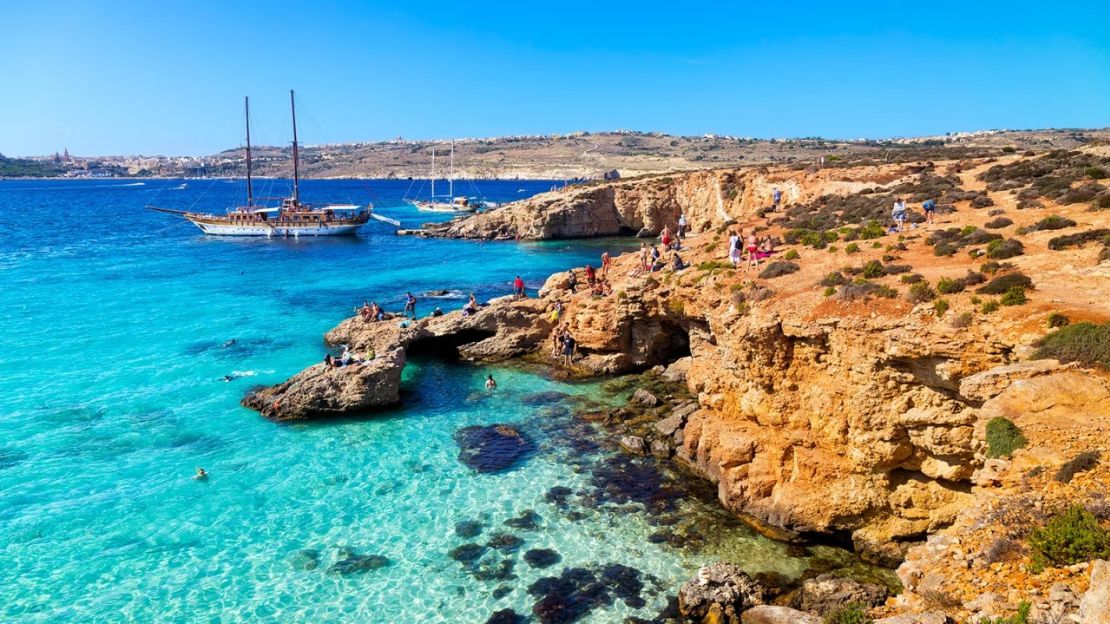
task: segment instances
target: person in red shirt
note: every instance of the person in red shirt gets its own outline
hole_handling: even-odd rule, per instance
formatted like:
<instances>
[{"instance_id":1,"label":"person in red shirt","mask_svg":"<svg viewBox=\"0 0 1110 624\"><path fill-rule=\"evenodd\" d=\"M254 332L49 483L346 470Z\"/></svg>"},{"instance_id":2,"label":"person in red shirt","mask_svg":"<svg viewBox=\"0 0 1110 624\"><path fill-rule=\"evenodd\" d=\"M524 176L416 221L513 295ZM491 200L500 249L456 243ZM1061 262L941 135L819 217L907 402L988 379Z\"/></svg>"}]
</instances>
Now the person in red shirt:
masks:
<instances>
[{"instance_id":1,"label":"person in red shirt","mask_svg":"<svg viewBox=\"0 0 1110 624\"><path fill-rule=\"evenodd\" d=\"M517 275L514 281L514 290L516 299L526 298L525 289L525 285L521 277Z\"/></svg>"}]
</instances>

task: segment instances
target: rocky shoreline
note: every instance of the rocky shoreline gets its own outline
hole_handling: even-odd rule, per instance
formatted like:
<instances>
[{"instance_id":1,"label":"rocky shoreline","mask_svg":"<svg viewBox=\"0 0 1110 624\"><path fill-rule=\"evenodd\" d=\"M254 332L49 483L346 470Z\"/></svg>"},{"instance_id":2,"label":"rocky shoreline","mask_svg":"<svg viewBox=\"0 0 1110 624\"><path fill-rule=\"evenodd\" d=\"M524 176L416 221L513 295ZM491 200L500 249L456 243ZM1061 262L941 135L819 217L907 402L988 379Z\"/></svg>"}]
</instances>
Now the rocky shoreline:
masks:
<instances>
[{"instance_id":1,"label":"rocky shoreline","mask_svg":"<svg viewBox=\"0 0 1110 624\"><path fill-rule=\"evenodd\" d=\"M913 197L915 193L941 193L946 221L971 234L998 211L1033 224L1041 215L1019 212L1017 193L993 190L980 182L997 159L815 171L758 168L648 179L542 196L490 213L455 221L427 235L485 239L558 238L620 234L652 235L684 212L698 233L682 251L690 268L681 272L637 273L638 260L629 254L617 258L607 277L613 294L603 297L572 289L568 273L551 275L537 299L492 301L471 316L457 311L404 326L348 319L326 335L328 344L348 344L357 353L376 354L367 364L324 372L318 364L282 384L252 393L243 403L279 420L353 413L398 402L396 383L409 353L420 352L486 363L522 357L552 365L561 376L589 377L651 370L685 390L664 398L647 387L631 394L633 412L600 411L595 418L623 429L621 444L627 452L667 458L714 483L722 506L784 540L816 536L843 541L870 560L897 567L905 592L865 607L892 623L941 622L947 618L1007 617L1028 602L1035 618L1046 621L1051 614L1089 623L1109 616L1095 604L1106 589L1106 563L1039 569L1022 543L1031 528L1070 501L1093 507L1110 481L1110 471L1097 459L1065 483L1051 475L1080 454L1102 452L1110 426L1110 381L1104 371L1030 357L1051 312L1105 323L1110 283L1097 247L1060 251L1035 232L1001 273L1033 275L1035 303L982 313L971 289L948 290L943 304L901 295L896 275L913 273L927 283L973 272L983 260L933 252L933 238L920 233L882 239L841 255L829 244L787 243L800 259L786 277L741 272L722 261L722 237L730 227L760 228L786 238L802 219L837 219L887 189ZM995 510L1043 491L1040 516L1027 518L1008 555L989 552L1008 516ZM799 613L750 609L746 603L695 614L706 621L808 621ZM572 368L560 369L548 353L556 304L581 353ZM1018 424L1029 445L997 456L987 442L988 423L1000 418ZM774 185L782 188L796 212L768 213L761 200ZM1088 227L1104 224L1105 215L1059 204L1054 211ZM843 278L853 264L867 264L854 284ZM979 209L988 205L1002 206L991 216ZM1002 164L1021 165L1017 155Z\"/></svg>"}]
</instances>

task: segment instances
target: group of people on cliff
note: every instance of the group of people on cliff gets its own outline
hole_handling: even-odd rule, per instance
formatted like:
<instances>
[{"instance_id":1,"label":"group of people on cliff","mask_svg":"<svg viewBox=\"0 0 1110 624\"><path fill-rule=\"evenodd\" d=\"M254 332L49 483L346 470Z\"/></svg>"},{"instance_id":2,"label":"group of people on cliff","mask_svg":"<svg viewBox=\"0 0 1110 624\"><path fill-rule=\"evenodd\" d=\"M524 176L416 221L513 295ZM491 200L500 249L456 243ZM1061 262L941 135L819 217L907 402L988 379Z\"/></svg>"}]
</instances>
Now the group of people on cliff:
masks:
<instances>
[{"instance_id":1,"label":"group of people on cliff","mask_svg":"<svg viewBox=\"0 0 1110 624\"><path fill-rule=\"evenodd\" d=\"M737 230L730 231L728 242L728 257L734 266L739 267L743 262L745 270L758 268L760 261L768 258L775 253L775 243L768 234L759 239L754 229L745 237L743 228Z\"/></svg>"}]
</instances>

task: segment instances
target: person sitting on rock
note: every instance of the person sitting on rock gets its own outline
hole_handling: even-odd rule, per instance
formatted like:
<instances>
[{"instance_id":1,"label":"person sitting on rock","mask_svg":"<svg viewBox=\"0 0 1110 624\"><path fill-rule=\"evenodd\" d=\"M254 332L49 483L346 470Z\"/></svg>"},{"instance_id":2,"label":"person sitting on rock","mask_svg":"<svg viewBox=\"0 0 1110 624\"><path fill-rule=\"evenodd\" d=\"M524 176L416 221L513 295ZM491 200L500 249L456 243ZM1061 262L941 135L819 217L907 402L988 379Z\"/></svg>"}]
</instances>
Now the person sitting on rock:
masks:
<instances>
[{"instance_id":1,"label":"person sitting on rock","mask_svg":"<svg viewBox=\"0 0 1110 624\"><path fill-rule=\"evenodd\" d=\"M324 363L327 368L333 368L338 366L338 362L330 353L326 354L324 359Z\"/></svg>"},{"instance_id":2,"label":"person sitting on rock","mask_svg":"<svg viewBox=\"0 0 1110 624\"><path fill-rule=\"evenodd\" d=\"M568 290L572 293L576 292L577 284L577 280L576 273L572 270L570 270L567 285Z\"/></svg>"},{"instance_id":3,"label":"person sitting on rock","mask_svg":"<svg viewBox=\"0 0 1110 624\"><path fill-rule=\"evenodd\" d=\"M592 265L587 264L585 268L585 272L588 286L593 287L595 283L596 279L596 272Z\"/></svg>"},{"instance_id":4,"label":"person sitting on rock","mask_svg":"<svg viewBox=\"0 0 1110 624\"><path fill-rule=\"evenodd\" d=\"M676 251L672 253L672 268L675 272L684 270L686 266L684 262Z\"/></svg>"},{"instance_id":5,"label":"person sitting on rock","mask_svg":"<svg viewBox=\"0 0 1110 624\"><path fill-rule=\"evenodd\" d=\"M359 315L363 321L369 322L369 321L373 320L373 310L368 302L364 301L363 305L359 308L356 309L356 311Z\"/></svg>"}]
</instances>

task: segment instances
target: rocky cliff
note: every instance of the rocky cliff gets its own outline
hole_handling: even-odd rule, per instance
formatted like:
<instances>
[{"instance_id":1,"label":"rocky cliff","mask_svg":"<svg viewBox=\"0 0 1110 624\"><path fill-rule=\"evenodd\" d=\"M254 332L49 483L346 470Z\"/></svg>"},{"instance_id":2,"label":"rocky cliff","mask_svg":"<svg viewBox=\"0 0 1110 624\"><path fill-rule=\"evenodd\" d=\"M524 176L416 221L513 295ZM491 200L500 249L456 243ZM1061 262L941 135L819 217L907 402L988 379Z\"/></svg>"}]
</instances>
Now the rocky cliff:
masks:
<instances>
[{"instance_id":1,"label":"rocky cliff","mask_svg":"<svg viewBox=\"0 0 1110 624\"><path fill-rule=\"evenodd\" d=\"M1040 611L1078 609L1050 601L1047 583L1065 583L1077 597L1088 585L1086 568L1056 569L1037 577L1029 550L1018 548L1001 561L953 544L976 534L974 549L1007 524L1007 515L986 513L990 505L1012 506L1039 486L1054 490L1052 497L1027 500L1045 513L1021 521L1033 527L1068 500L1093 507L1096 493L1110 481L1110 470L1100 460L1110 428L1110 379L1095 358L1068 365L1035 353L1041 338L1068 322L1110 320L1109 191L1090 180L1106 157L1078 152L1045 156L810 171L760 169L706 172L599 186L551 194L451 224L434 235L486 238L545 238L655 232L685 211L697 232L680 251L690 268L643 273L632 254L617 257L606 278L612 294L570 291L568 273L553 275L534 302L497 301L470 318L455 312L408 329L367 330L351 319L328 337L384 352L422 344L477 360L529 354L546 360L553 307L563 305L561 321L578 341L580 357L566 375L627 373L667 365L667 375L682 382L697 401L679 406L646 438L628 448L669 456L717 484L721 504L766 526L849 541L861 552L893 566L901 562L906 589L897 609L1002 616L1027 597L1045 596ZM725 261L726 230L732 226L780 240L772 263L744 271ZM937 223L888 234L883 221L895 196L915 202L932 197L941 203ZM987 443L986 424L1001 417L1027 434L1028 447L1000 454ZM1079 478L1060 484L1049 476L1084 453L1095 453ZM787 204L781 212L764 211L773 185L785 191ZM988 608L974 602L989 587L1013 588Z\"/></svg>"}]
</instances>

